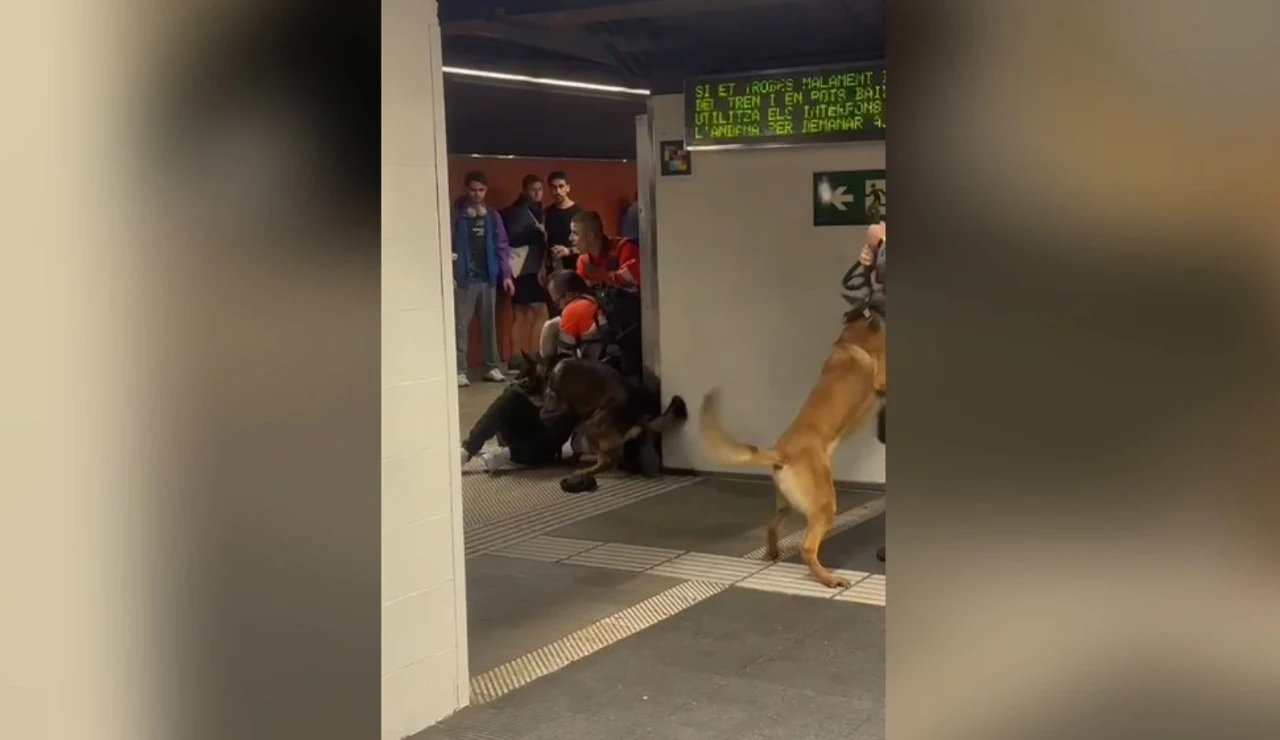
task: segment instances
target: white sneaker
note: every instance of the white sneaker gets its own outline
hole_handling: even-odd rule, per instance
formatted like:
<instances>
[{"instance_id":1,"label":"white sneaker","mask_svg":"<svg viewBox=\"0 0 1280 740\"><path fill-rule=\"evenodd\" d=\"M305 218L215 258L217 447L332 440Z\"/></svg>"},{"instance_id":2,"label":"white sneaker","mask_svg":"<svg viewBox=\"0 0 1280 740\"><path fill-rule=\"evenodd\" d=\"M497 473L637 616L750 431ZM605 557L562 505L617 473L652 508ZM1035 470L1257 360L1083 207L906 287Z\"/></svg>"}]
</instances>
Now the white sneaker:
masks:
<instances>
[{"instance_id":1,"label":"white sneaker","mask_svg":"<svg viewBox=\"0 0 1280 740\"><path fill-rule=\"evenodd\" d=\"M583 455L594 454L594 450L589 439L580 429L572 434L569 444L571 448L576 454Z\"/></svg>"},{"instance_id":2,"label":"white sneaker","mask_svg":"<svg viewBox=\"0 0 1280 740\"><path fill-rule=\"evenodd\" d=\"M510 450L506 448L499 448L491 452L482 454L482 462L487 472L492 473L517 466L512 463Z\"/></svg>"},{"instance_id":3,"label":"white sneaker","mask_svg":"<svg viewBox=\"0 0 1280 740\"><path fill-rule=\"evenodd\" d=\"M483 377L483 381L497 383L506 382L507 378L498 368L490 368Z\"/></svg>"},{"instance_id":4,"label":"white sneaker","mask_svg":"<svg viewBox=\"0 0 1280 740\"><path fill-rule=\"evenodd\" d=\"M458 388L465 388L471 385L469 378L464 374L458 374Z\"/></svg>"}]
</instances>

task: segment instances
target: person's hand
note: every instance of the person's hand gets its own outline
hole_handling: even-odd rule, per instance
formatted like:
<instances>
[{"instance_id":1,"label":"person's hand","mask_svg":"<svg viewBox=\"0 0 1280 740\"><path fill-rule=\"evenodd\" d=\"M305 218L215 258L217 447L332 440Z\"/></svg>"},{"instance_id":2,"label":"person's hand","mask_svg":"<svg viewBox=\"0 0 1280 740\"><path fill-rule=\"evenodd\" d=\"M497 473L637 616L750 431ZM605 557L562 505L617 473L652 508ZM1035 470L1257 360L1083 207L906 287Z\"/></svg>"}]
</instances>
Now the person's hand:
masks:
<instances>
[{"instance_id":1,"label":"person's hand","mask_svg":"<svg viewBox=\"0 0 1280 740\"><path fill-rule=\"evenodd\" d=\"M540 286L545 287L547 283L548 279L548 274L545 266L539 270L537 274L537 280Z\"/></svg>"},{"instance_id":2,"label":"person's hand","mask_svg":"<svg viewBox=\"0 0 1280 740\"><path fill-rule=\"evenodd\" d=\"M508 296L513 296L515 288L513 280L509 278L502 280L502 285L503 289Z\"/></svg>"},{"instance_id":3,"label":"person's hand","mask_svg":"<svg viewBox=\"0 0 1280 740\"><path fill-rule=\"evenodd\" d=\"M554 245L551 250L553 255L558 258L565 258L571 254L571 250L567 247L563 245Z\"/></svg>"},{"instance_id":4,"label":"person's hand","mask_svg":"<svg viewBox=\"0 0 1280 740\"><path fill-rule=\"evenodd\" d=\"M867 240L862 247L859 257L859 262L864 266L868 268L874 266L878 258L879 250L883 242L883 230L878 229L874 226L868 230Z\"/></svg>"},{"instance_id":5,"label":"person's hand","mask_svg":"<svg viewBox=\"0 0 1280 740\"><path fill-rule=\"evenodd\" d=\"M865 242L860 254L860 262L865 266L871 266L877 261L879 250L886 237L886 228L883 222L869 226L867 230Z\"/></svg>"}]
</instances>

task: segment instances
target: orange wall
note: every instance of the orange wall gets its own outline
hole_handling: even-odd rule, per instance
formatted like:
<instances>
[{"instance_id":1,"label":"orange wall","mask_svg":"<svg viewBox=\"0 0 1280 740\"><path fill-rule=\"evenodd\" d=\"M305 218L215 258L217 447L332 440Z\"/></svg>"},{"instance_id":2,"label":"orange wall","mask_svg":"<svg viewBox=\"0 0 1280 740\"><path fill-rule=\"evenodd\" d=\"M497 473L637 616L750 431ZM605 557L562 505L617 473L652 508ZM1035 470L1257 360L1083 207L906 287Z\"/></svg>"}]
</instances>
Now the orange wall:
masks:
<instances>
[{"instance_id":1,"label":"orange wall","mask_svg":"<svg viewBox=\"0 0 1280 740\"><path fill-rule=\"evenodd\" d=\"M533 173L545 179L551 171L562 170L569 175L572 199L585 209L599 211L607 234L617 235L621 215L630 204L637 189L635 162L472 157L452 155L449 159L449 178L451 202L466 191L462 179L468 171L479 170L485 173L489 182L489 193L486 200L492 206L503 208L510 204L520 192L520 183L526 174ZM504 362L512 353L510 334L511 320L510 303L500 298L497 314L499 349ZM483 349L480 343L478 323L473 319L468 348L468 363L473 369L483 365ZM549 195L544 202L550 203Z\"/></svg>"},{"instance_id":2,"label":"orange wall","mask_svg":"<svg viewBox=\"0 0 1280 740\"><path fill-rule=\"evenodd\" d=\"M545 179L551 171L562 170L568 174L571 186L571 197L585 209L598 211L602 216L607 234L616 234L619 226L620 215L632 201L637 189L635 162L575 160L493 158L450 156L449 161L449 182L451 197L456 198L466 192L462 178L471 170L481 170L487 175L490 188L487 200L490 205L502 208L510 204L519 193L521 181L526 174L535 174ZM544 202L550 204L549 194Z\"/></svg>"}]
</instances>

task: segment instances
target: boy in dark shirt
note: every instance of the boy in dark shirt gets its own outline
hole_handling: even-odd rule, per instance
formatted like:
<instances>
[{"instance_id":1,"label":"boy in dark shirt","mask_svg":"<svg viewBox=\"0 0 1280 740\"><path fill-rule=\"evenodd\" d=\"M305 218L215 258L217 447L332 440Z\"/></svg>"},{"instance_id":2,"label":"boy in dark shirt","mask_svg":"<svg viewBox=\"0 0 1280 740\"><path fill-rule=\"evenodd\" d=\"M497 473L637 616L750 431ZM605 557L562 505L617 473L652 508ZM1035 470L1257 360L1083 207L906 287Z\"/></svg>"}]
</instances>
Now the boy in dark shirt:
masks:
<instances>
[{"instance_id":1,"label":"boy in dark shirt","mask_svg":"<svg viewBox=\"0 0 1280 740\"><path fill-rule=\"evenodd\" d=\"M546 209L545 223L547 240L553 260L551 272L559 269L572 270L576 268L579 253L572 243L571 234L571 221L583 209L570 198L570 184L566 173L562 171L555 171L548 176L547 184L553 197L553 204Z\"/></svg>"},{"instance_id":2,"label":"boy in dark shirt","mask_svg":"<svg viewBox=\"0 0 1280 740\"><path fill-rule=\"evenodd\" d=\"M542 327L548 319L548 296L545 286L550 260L547 247L542 179L530 173L523 178L521 195L502 213L511 249L514 290L512 297L512 327L513 357L537 354Z\"/></svg>"}]
</instances>

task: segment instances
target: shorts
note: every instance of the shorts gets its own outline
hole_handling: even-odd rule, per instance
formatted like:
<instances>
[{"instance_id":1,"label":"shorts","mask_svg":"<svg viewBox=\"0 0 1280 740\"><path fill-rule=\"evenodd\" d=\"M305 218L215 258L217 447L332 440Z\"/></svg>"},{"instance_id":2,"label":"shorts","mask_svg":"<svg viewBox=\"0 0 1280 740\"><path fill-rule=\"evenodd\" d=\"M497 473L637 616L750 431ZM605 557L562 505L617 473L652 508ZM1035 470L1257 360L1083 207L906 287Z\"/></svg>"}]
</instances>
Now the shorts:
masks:
<instances>
[{"instance_id":1,"label":"shorts","mask_svg":"<svg viewBox=\"0 0 1280 740\"><path fill-rule=\"evenodd\" d=\"M511 302L516 305L525 305L542 304L548 302L548 295L546 289L539 283L537 274L526 274L515 277L514 282L514 291Z\"/></svg>"}]
</instances>

